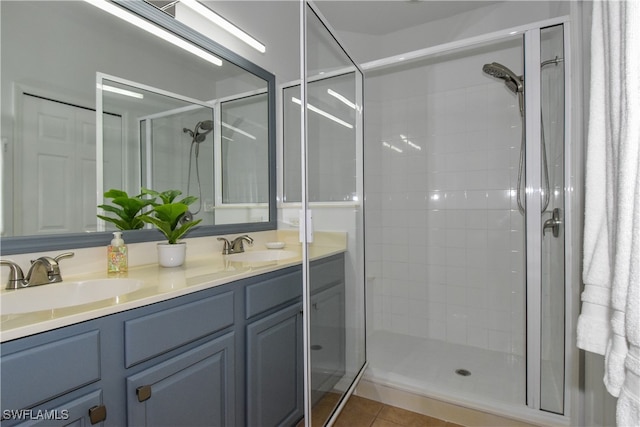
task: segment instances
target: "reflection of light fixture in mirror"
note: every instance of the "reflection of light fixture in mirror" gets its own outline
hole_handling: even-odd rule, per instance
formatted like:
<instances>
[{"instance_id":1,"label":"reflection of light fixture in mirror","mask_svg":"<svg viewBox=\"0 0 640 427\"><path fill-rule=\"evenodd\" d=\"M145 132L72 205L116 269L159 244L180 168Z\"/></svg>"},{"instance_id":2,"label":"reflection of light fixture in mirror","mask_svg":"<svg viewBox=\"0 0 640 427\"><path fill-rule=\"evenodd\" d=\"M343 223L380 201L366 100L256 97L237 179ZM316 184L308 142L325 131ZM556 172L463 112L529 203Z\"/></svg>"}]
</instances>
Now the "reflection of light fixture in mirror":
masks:
<instances>
[{"instance_id":1,"label":"reflection of light fixture in mirror","mask_svg":"<svg viewBox=\"0 0 640 427\"><path fill-rule=\"evenodd\" d=\"M242 130L236 127L230 125L224 122L221 123L222 126L242 135L246 136L251 139L256 140L257 138L253 135Z\"/></svg>"},{"instance_id":2,"label":"reflection of light fixture in mirror","mask_svg":"<svg viewBox=\"0 0 640 427\"><path fill-rule=\"evenodd\" d=\"M266 49L265 45L261 43L257 40L230 22L196 0L181 0L180 3L188 7L194 11L225 30L260 52L265 53Z\"/></svg>"},{"instance_id":3,"label":"reflection of light fixture in mirror","mask_svg":"<svg viewBox=\"0 0 640 427\"><path fill-rule=\"evenodd\" d=\"M222 60L200 48L143 19L105 0L83 0L86 2L127 22L156 36L201 58L218 66L222 66Z\"/></svg>"},{"instance_id":4,"label":"reflection of light fixture in mirror","mask_svg":"<svg viewBox=\"0 0 640 427\"><path fill-rule=\"evenodd\" d=\"M348 128L352 129L354 126L324 111L310 104L307 104L308 109L317 113L327 118ZM301 100L294 97L291 98L291 101L301 106Z\"/></svg>"},{"instance_id":5,"label":"reflection of light fixture in mirror","mask_svg":"<svg viewBox=\"0 0 640 427\"><path fill-rule=\"evenodd\" d=\"M97 88L106 91L118 94L135 98L140 99L144 99L144 94L135 92L107 85L102 85L99 83L97 83Z\"/></svg>"},{"instance_id":6,"label":"reflection of light fixture in mirror","mask_svg":"<svg viewBox=\"0 0 640 427\"><path fill-rule=\"evenodd\" d=\"M402 154L403 150L383 140L382 145L385 147L395 151Z\"/></svg>"},{"instance_id":7,"label":"reflection of light fixture in mirror","mask_svg":"<svg viewBox=\"0 0 640 427\"><path fill-rule=\"evenodd\" d=\"M354 103L350 101L344 96L336 92L331 89L328 89L327 92L330 95L336 98L342 102L346 105L353 109L357 109L355 103Z\"/></svg>"},{"instance_id":8,"label":"reflection of light fixture in mirror","mask_svg":"<svg viewBox=\"0 0 640 427\"><path fill-rule=\"evenodd\" d=\"M401 139L408 145L413 148L419 151L421 151L421 146L418 145L409 140L405 135L401 134L400 135Z\"/></svg>"}]
</instances>

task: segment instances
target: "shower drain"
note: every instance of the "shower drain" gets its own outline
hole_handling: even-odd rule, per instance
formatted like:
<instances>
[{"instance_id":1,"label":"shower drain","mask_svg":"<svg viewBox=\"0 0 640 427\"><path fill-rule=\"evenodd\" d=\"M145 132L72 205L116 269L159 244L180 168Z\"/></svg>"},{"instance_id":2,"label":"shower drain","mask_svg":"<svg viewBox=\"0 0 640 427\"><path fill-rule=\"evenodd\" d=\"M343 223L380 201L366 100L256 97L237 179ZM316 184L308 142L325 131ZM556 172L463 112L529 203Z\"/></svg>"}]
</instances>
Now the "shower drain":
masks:
<instances>
[{"instance_id":1,"label":"shower drain","mask_svg":"<svg viewBox=\"0 0 640 427\"><path fill-rule=\"evenodd\" d=\"M463 376L470 376L471 374L472 373L468 370L464 369L458 369L454 372L457 374Z\"/></svg>"}]
</instances>

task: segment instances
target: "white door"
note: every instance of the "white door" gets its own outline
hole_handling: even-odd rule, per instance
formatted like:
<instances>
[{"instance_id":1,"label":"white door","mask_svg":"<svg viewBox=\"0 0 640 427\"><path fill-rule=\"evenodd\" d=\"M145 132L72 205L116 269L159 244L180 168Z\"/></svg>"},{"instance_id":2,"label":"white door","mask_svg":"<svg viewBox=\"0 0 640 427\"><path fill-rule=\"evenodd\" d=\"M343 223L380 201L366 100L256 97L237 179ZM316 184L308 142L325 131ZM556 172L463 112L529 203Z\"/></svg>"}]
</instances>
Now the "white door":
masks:
<instances>
[{"instance_id":1,"label":"white door","mask_svg":"<svg viewBox=\"0 0 640 427\"><path fill-rule=\"evenodd\" d=\"M19 155L15 169L16 173L15 200L16 235L54 234L92 231L96 230L96 190L95 111L50 100L24 94L20 135L16 151Z\"/></svg>"}]
</instances>

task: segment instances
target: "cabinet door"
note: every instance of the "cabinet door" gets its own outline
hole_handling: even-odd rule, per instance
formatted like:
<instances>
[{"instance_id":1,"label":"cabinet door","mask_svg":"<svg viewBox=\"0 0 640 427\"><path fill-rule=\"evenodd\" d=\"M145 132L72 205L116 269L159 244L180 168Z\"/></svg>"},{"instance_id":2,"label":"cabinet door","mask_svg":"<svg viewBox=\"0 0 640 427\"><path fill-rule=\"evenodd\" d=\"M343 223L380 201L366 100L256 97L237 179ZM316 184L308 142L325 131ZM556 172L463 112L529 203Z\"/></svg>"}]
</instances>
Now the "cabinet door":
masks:
<instances>
[{"instance_id":1,"label":"cabinet door","mask_svg":"<svg viewBox=\"0 0 640 427\"><path fill-rule=\"evenodd\" d=\"M323 396L325 392L330 391L345 372L345 319L344 296L344 285L340 284L320 292L311 297L311 359L312 373L311 371L312 393L314 402Z\"/></svg>"},{"instance_id":2,"label":"cabinet door","mask_svg":"<svg viewBox=\"0 0 640 427\"><path fill-rule=\"evenodd\" d=\"M233 426L235 422L235 397L234 333L229 333L137 374L127 378L127 410L129 426L151 426L155 427L166 426Z\"/></svg>"},{"instance_id":3,"label":"cabinet door","mask_svg":"<svg viewBox=\"0 0 640 427\"><path fill-rule=\"evenodd\" d=\"M93 424L90 415L90 411L94 408L98 410L103 409L102 404L102 392L97 390L80 397L61 404L54 408L44 408L40 407L28 410L16 411L3 411L3 425L7 425L11 424L11 419L16 420L23 420L23 422L15 425L17 427L85 427L93 425L98 426L103 426L104 417L96 417Z\"/></svg>"},{"instance_id":4,"label":"cabinet door","mask_svg":"<svg viewBox=\"0 0 640 427\"><path fill-rule=\"evenodd\" d=\"M247 394L246 411L247 425L266 427L284 425L294 425L303 415L302 336L302 317L300 304L295 304L262 319L249 324L247 328Z\"/></svg>"}]
</instances>

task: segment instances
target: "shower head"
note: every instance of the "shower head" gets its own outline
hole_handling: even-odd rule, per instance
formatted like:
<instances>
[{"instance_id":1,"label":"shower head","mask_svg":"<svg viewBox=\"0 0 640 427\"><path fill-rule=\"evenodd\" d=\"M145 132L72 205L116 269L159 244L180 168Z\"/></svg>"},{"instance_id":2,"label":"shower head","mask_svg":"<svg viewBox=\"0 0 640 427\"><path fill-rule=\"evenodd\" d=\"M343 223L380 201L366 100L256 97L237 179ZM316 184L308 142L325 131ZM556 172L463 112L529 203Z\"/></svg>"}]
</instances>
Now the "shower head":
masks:
<instances>
[{"instance_id":1,"label":"shower head","mask_svg":"<svg viewBox=\"0 0 640 427\"><path fill-rule=\"evenodd\" d=\"M505 66L499 63L494 62L490 64L485 64L482 69L482 71L494 77L499 78L505 80L505 84L511 91L515 93L519 93L524 91L524 86L522 77L517 76L515 73Z\"/></svg>"},{"instance_id":2,"label":"shower head","mask_svg":"<svg viewBox=\"0 0 640 427\"><path fill-rule=\"evenodd\" d=\"M199 129L206 131L211 131L213 128L213 121L211 120L200 121L196 126L196 130Z\"/></svg>"},{"instance_id":3,"label":"shower head","mask_svg":"<svg viewBox=\"0 0 640 427\"><path fill-rule=\"evenodd\" d=\"M206 135L213 130L213 120L206 120L204 121L198 122L194 130L195 135L193 135L193 141L199 143L203 142L206 138Z\"/></svg>"},{"instance_id":4,"label":"shower head","mask_svg":"<svg viewBox=\"0 0 640 427\"><path fill-rule=\"evenodd\" d=\"M213 120L205 120L197 123L193 131L187 128L183 128L183 132L189 134L192 139L192 143L201 143L206 139L206 135L213 130Z\"/></svg>"}]
</instances>

